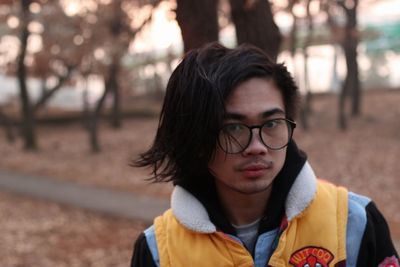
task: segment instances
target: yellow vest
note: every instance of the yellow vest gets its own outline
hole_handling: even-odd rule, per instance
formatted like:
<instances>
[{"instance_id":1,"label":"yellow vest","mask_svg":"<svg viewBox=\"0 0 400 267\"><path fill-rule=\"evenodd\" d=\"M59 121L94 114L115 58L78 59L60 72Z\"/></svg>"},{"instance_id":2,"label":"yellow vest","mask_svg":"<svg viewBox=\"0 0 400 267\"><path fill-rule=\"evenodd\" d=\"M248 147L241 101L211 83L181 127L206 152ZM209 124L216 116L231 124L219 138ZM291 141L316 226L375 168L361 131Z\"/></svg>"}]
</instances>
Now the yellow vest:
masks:
<instances>
[{"instance_id":1,"label":"yellow vest","mask_svg":"<svg viewBox=\"0 0 400 267\"><path fill-rule=\"evenodd\" d=\"M320 262L322 267L333 266L345 266L346 252L346 229L348 209L348 193L346 189L324 182L319 181L316 196L305 210L289 221L281 233L278 244L269 261L268 266L280 267L289 266L303 266L308 263L311 267ZM232 237L219 231L209 234L195 232L184 227L176 219L171 210L167 210L163 215L156 218L154 224L160 263L160 267L186 267L190 266L225 267L231 266L244 267L254 266L253 258L243 245Z\"/></svg>"}]
</instances>

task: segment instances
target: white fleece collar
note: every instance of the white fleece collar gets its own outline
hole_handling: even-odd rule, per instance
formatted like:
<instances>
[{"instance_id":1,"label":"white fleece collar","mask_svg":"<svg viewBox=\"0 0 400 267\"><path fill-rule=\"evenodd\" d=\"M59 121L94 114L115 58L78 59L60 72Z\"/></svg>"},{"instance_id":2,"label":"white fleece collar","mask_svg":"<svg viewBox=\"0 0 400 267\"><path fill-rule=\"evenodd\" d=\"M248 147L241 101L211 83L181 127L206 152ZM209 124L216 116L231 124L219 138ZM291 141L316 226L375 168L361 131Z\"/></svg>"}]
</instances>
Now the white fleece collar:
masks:
<instances>
[{"instance_id":1,"label":"white fleece collar","mask_svg":"<svg viewBox=\"0 0 400 267\"><path fill-rule=\"evenodd\" d=\"M216 226L211 222L208 214L201 202L185 189L179 186L175 186L171 199L171 204L172 212L180 223L190 230L201 233L212 233L216 231ZM310 165L306 162L297 177L288 194L285 205L287 220L291 220L302 212L310 203L313 199L317 189L317 179Z\"/></svg>"},{"instance_id":2,"label":"white fleece collar","mask_svg":"<svg viewBox=\"0 0 400 267\"><path fill-rule=\"evenodd\" d=\"M310 203L314 198L317 188L317 180L314 172L308 162L306 162L298 175L295 180L287 196L285 206L285 210L288 221L290 221L308 207Z\"/></svg>"},{"instance_id":3,"label":"white fleece collar","mask_svg":"<svg viewBox=\"0 0 400 267\"><path fill-rule=\"evenodd\" d=\"M211 222L208 214L201 202L186 190L179 186L175 186L175 187L172 193L171 201L171 205L172 211L175 216L179 222L187 228L196 232L205 233L212 233L216 231L216 226Z\"/></svg>"}]
</instances>

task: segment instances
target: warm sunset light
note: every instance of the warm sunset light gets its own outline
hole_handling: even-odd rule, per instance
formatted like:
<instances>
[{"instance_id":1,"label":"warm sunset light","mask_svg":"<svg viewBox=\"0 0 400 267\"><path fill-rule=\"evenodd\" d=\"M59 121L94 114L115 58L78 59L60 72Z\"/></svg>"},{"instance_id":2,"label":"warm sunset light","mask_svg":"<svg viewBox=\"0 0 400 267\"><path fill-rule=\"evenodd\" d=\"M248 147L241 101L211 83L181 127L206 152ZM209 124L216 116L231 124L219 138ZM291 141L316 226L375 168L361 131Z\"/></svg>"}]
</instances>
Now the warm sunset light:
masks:
<instances>
[{"instance_id":1,"label":"warm sunset light","mask_svg":"<svg viewBox=\"0 0 400 267\"><path fill-rule=\"evenodd\" d=\"M0 267L53 267L234 266L369 266L400 267L400 0L30 0L0 0Z\"/></svg>"},{"instance_id":2,"label":"warm sunset light","mask_svg":"<svg viewBox=\"0 0 400 267\"><path fill-rule=\"evenodd\" d=\"M68 1L63 1L64 3L64 7L65 13L69 16L73 16L79 13L80 7L80 1L76 0L66 0Z\"/></svg>"},{"instance_id":3,"label":"warm sunset light","mask_svg":"<svg viewBox=\"0 0 400 267\"><path fill-rule=\"evenodd\" d=\"M178 25L174 18L171 18L171 10L175 8L175 3L169 2L162 2L154 11L152 20L149 26L144 29L135 41L132 47L132 51L139 52L148 52L154 50L166 49L172 46L181 46L181 42L180 30Z\"/></svg>"}]
</instances>

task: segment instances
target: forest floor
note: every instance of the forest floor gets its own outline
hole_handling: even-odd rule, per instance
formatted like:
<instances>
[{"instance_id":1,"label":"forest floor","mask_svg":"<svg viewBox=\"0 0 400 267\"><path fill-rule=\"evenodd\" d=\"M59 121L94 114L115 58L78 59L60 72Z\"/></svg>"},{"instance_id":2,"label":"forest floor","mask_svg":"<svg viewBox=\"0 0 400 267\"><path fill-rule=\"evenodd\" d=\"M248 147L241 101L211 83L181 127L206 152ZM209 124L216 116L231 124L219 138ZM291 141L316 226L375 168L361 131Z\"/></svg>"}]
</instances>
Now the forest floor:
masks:
<instances>
[{"instance_id":1,"label":"forest floor","mask_svg":"<svg viewBox=\"0 0 400 267\"><path fill-rule=\"evenodd\" d=\"M309 119L310 128L307 132L300 126L296 128L294 137L300 148L306 152L317 176L347 187L353 191L373 198L391 226L392 237L400 241L400 180L398 176L400 172L400 97L400 90L383 90L366 92L363 99L362 116L348 119L348 128L345 132L337 129L337 101L334 95L323 95L315 97L312 106L313 112ZM143 223L103 216L90 212L9 193L0 193L0 235L3 239L0 243L0 266L127 266L132 252L132 244L138 234L146 227ZM149 146L157 127L157 118L130 119L125 121L122 129L116 130L110 128L107 123L103 123L99 133L103 152L96 154L91 154L88 143L88 136L82 125L77 123L57 126L38 126L39 151L34 153L22 153L22 143L18 141L12 144L6 143L4 133L0 131L0 169L64 180L72 181L77 183L148 195L160 198L168 198L172 187L167 184L150 185L143 179L149 176L148 171L130 167L128 163Z\"/></svg>"}]
</instances>

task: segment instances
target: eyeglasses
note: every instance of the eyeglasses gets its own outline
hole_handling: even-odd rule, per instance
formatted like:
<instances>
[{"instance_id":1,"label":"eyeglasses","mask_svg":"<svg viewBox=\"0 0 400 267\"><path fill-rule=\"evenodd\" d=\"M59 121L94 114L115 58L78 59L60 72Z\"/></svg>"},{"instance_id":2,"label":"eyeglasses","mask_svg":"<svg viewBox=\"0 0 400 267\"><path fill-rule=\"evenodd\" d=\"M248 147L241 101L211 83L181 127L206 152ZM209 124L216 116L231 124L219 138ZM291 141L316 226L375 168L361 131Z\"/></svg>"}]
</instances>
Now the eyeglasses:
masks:
<instances>
[{"instance_id":1,"label":"eyeglasses","mask_svg":"<svg viewBox=\"0 0 400 267\"><path fill-rule=\"evenodd\" d=\"M234 154L244 151L249 145L252 139L253 133L253 129L259 129L259 135L262 142L266 147L272 150L280 150L287 146L292 137L294 128L296 127L296 123L288 119L282 118L272 119L267 121L261 125L256 125L250 126L240 123L232 123L223 125L219 132L218 143L221 148L225 153Z\"/></svg>"}]
</instances>

